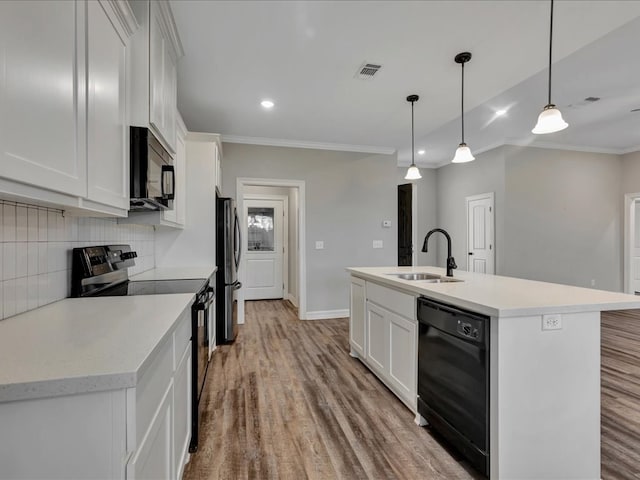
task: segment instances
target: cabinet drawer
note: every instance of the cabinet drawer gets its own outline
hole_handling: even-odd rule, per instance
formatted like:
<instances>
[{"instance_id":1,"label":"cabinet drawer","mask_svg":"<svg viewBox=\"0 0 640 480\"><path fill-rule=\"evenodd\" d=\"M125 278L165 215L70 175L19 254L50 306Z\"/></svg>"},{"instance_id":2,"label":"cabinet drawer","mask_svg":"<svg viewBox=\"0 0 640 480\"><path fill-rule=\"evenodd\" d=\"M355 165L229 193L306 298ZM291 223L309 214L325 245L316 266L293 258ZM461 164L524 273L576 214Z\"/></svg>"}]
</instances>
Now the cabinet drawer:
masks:
<instances>
[{"instance_id":1,"label":"cabinet drawer","mask_svg":"<svg viewBox=\"0 0 640 480\"><path fill-rule=\"evenodd\" d=\"M160 402L170 383L173 375L173 337L169 337L169 340L164 343L153 361L148 367L136 386L136 408L135 412L136 438L136 446L141 441L148 429L155 414Z\"/></svg>"},{"instance_id":2,"label":"cabinet drawer","mask_svg":"<svg viewBox=\"0 0 640 480\"><path fill-rule=\"evenodd\" d=\"M191 309L189 306L181 315L180 319L178 320L176 328L174 332L174 342L173 365L173 370L176 370L181 359L186 349L190 342L192 334L191 329Z\"/></svg>"},{"instance_id":3,"label":"cabinet drawer","mask_svg":"<svg viewBox=\"0 0 640 480\"><path fill-rule=\"evenodd\" d=\"M370 282L366 282L366 291L367 299L391 311L393 311L407 318L416 320L416 302L414 296Z\"/></svg>"}]
</instances>

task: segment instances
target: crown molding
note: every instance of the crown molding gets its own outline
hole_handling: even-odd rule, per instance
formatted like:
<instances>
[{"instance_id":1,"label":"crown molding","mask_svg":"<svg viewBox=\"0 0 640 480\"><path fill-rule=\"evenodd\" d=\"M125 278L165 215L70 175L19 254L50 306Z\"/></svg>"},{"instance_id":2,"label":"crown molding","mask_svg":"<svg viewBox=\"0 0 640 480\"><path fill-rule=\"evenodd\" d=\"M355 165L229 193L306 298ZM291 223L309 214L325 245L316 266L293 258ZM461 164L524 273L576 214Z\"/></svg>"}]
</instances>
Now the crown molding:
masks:
<instances>
[{"instance_id":1,"label":"crown molding","mask_svg":"<svg viewBox=\"0 0 640 480\"><path fill-rule=\"evenodd\" d=\"M139 24L132 10L129 2L124 0L107 0L101 3L109 6L124 29L127 36L130 37L138 30Z\"/></svg>"},{"instance_id":2,"label":"crown molding","mask_svg":"<svg viewBox=\"0 0 640 480\"><path fill-rule=\"evenodd\" d=\"M293 140L267 138L263 137L254 137L231 135L222 134L222 141L228 143L232 143L279 147L298 148L321 150L339 151L350 152L375 154L392 155L396 153L396 149L384 147L357 145L343 144L319 142L313 142Z\"/></svg>"}]
</instances>

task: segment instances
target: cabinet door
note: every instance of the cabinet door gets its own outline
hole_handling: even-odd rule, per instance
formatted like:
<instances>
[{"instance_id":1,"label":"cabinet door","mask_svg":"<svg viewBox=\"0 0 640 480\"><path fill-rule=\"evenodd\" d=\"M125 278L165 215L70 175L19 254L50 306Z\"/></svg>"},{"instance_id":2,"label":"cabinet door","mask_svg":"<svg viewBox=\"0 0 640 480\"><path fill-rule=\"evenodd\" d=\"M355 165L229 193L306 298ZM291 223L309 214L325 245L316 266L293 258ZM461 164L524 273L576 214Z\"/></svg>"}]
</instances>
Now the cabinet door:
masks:
<instances>
[{"instance_id":1,"label":"cabinet door","mask_svg":"<svg viewBox=\"0 0 640 480\"><path fill-rule=\"evenodd\" d=\"M110 6L101 2L92 1L87 4L88 37L87 54L88 89L87 102L88 198L101 203L128 210L129 202L127 130L126 121L126 61L128 38L115 19Z\"/></svg>"},{"instance_id":2,"label":"cabinet door","mask_svg":"<svg viewBox=\"0 0 640 480\"><path fill-rule=\"evenodd\" d=\"M28 184L81 197L87 195L86 174L85 133L84 42L77 42L84 36L85 28L84 22L85 2L65 1L0 1L0 176Z\"/></svg>"},{"instance_id":3,"label":"cabinet door","mask_svg":"<svg viewBox=\"0 0 640 480\"><path fill-rule=\"evenodd\" d=\"M163 16L159 5L155 2L151 2L150 7L149 55L150 67L149 75L150 99L149 122L163 139L171 151L175 152L176 130L177 84L177 76L176 61L173 55L165 18Z\"/></svg>"},{"instance_id":4,"label":"cabinet door","mask_svg":"<svg viewBox=\"0 0 640 480\"><path fill-rule=\"evenodd\" d=\"M392 312L387 313L390 324L390 333L389 378L396 388L397 393L405 397L411 404L415 405L417 392L416 386L417 382L417 354L416 350L417 340L417 322L407 319Z\"/></svg>"},{"instance_id":5,"label":"cabinet door","mask_svg":"<svg viewBox=\"0 0 640 480\"><path fill-rule=\"evenodd\" d=\"M389 370L389 323L388 312L384 309L370 302L367 302L366 322L366 336L367 340L366 349L366 358L370 366L376 370L386 378Z\"/></svg>"},{"instance_id":6,"label":"cabinet door","mask_svg":"<svg viewBox=\"0 0 640 480\"><path fill-rule=\"evenodd\" d=\"M152 1L150 7L149 42L149 121L160 133L164 133L164 112L163 108L165 99L165 88L164 83L166 79L164 72L165 51L167 47L165 39L166 35L163 31L163 23L157 7Z\"/></svg>"},{"instance_id":7,"label":"cabinet door","mask_svg":"<svg viewBox=\"0 0 640 480\"><path fill-rule=\"evenodd\" d=\"M182 357L175 372L174 385L174 461L176 476L177 480L181 478L188 451L191 429L191 344L189 344Z\"/></svg>"},{"instance_id":8,"label":"cabinet door","mask_svg":"<svg viewBox=\"0 0 640 480\"><path fill-rule=\"evenodd\" d=\"M139 445L135 454L127 466L126 478L130 480L150 479L168 479L173 478L173 446L172 423L173 397L173 383L170 383L155 414L147 433Z\"/></svg>"},{"instance_id":9,"label":"cabinet door","mask_svg":"<svg viewBox=\"0 0 640 480\"><path fill-rule=\"evenodd\" d=\"M365 293L365 281L359 278L351 277L350 300L350 342L351 348L363 358L366 356L365 343L366 322L365 321L366 300Z\"/></svg>"}]
</instances>

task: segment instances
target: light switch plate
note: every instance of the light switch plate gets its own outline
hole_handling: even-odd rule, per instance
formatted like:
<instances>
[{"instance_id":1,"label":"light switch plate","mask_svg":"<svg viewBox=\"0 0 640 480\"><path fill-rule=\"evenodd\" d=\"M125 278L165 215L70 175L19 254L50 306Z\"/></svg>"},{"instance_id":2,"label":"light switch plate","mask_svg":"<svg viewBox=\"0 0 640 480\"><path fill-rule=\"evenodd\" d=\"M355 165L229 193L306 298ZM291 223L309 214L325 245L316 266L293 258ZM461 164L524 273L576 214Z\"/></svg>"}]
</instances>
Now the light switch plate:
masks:
<instances>
[{"instance_id":1,"label":"light switch plate","mask_svg":"<svg viewBox=\"0 0 640 480\"><path fill-rule=\"evenodd\" d=\"M316 250L320 250L324 249L324 242L322 241L316 241L315 244L315 248Z\"/></svg>"},{"instance_id":2,"label":"light switch plate","mask_svg":"<svg viewBox=\"0 0 640 480\"><path fill-rule=\"evenodd\" d=\"M373 240L373 248L376 249L382 249L383 247L383 241L381 240Z\"/></svg>"}]
</instances>

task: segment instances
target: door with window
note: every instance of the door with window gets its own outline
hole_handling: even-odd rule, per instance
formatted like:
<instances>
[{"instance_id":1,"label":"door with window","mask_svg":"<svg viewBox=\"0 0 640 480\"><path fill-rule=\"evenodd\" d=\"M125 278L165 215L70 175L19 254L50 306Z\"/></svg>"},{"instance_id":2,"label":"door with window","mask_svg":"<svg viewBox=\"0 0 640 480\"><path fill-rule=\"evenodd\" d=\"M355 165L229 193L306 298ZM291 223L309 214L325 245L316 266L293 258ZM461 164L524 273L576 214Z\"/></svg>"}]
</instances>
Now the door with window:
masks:
<instances>
[{"instance_id":1,"label":"door with window","mask_svg":"<svg viewBox=\"0 0 640 480\"><path fill-rule=\"evenodd\" d=\"M252 200L246 199L244 203L246 226L245 244L246 274L246 280L244 286L246 300L271 299L281 299L284 295L283 275L284 247L283 231L284 219L284 202L280 200Z\"/></svg>"}]
</instances>

